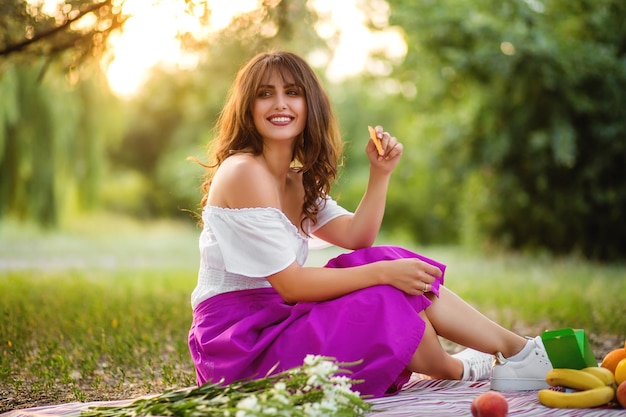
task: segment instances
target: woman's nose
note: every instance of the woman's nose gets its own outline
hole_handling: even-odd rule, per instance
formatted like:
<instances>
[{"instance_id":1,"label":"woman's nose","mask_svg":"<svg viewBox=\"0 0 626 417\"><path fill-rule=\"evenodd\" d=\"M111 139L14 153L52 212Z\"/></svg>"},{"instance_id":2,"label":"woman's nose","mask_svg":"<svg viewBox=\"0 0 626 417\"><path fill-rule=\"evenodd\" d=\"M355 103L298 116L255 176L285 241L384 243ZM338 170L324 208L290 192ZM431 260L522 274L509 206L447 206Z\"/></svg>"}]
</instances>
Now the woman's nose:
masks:
<instances>
[{"instance_id":1,"label":"woman's nose","mask_svg":"<svg viewBox=\"0 0 626 417\"><path fill-rule=\"evenodd\" d=\"M275 108L279 110L283 110L287 108L287 107L284 95L278 94L276 97L276 99Z\"/></svg>"}]
</instances>

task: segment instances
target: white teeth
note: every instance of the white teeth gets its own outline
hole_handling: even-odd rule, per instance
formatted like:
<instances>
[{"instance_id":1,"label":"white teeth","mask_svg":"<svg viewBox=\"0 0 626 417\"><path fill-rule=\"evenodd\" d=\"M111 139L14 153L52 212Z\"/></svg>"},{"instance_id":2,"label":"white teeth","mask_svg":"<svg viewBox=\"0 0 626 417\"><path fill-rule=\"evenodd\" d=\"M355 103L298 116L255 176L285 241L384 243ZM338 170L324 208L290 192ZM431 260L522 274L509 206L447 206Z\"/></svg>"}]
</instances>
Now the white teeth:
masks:
<instances>
[{"instance_id":1,"label":"white teeth","mask_svg":"<svg viewBox=\"0 0 626 417\"><path fill-rule=\"evenodd\" d=\"M291 119L288 117L275 117L270 119L271 122L282 123L289 122Z\"/></svg>"}]
</instances>

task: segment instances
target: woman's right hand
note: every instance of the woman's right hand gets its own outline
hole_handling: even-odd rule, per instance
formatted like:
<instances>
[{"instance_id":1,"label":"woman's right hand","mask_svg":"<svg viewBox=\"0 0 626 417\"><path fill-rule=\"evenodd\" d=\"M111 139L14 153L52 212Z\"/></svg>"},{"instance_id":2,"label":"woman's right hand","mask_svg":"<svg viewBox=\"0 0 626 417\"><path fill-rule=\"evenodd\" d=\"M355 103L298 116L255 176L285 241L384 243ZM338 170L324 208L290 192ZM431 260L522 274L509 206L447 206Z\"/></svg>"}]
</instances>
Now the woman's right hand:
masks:
<instances>
[{"instance_id":1,"label":"woman's right hand","mask_svg":"<svg viewBox=\"0 0 626 417\"><path fill-rule=\"evenodd\" d=\"M384 284L390 285L410 295L421 295L431 290L433 282L442 275L442 271L437 267L415 258L405 258L393 260L376 262L382 266L382 279Z\"/></svg>"},{"instance_id":2,"label":"woman's right hand","mask_svg":"<svg viewBox=\"0 0 626 417\"><path fill-rule=\"evenodd\" d=\"M387 132L383 131L382 126L376 126L374 130L381 143L384 154L380 156L373 141L370 139L366 147L366 152L372 168L377 171L378 174L391 174L397 165L403 152L403 145L394 137Z\"/></svg>"}]
</instances>

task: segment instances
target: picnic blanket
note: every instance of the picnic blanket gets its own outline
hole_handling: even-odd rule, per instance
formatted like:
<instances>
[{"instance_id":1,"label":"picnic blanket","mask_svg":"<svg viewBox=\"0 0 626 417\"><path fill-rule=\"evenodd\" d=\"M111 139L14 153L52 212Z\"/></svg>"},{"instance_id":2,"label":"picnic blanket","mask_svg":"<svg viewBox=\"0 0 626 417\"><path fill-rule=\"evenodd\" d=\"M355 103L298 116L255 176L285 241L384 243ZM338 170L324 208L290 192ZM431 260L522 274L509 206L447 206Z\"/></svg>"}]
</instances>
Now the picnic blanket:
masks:
<instances>
[{"instance_id":1,"label":"picnic blanket","mask_svg":"<svg viewBox=\"0 0 626 417\"><path fill-rule=\"evenodd\" d=\"M489 390L489 381L470 382L446 380L433 380L424 378L420 375L415 374L397 395L369 400L374 408L367 417L432 417L437 416L447 417L471 416L470 406L473 399L482 393ZM539 417L543 416L566 417L611 417L626 416L626 409L616 408L572 409L554 409L545 407L538 402L535 390L526 392L502 392L509 404L509 417ZM81 412L89 407L130 404L134 399L125 400L92 402L83 403L77 402L57 405L15 410L0 414L0 417L78 417Z\"/></svg>"},{"instance_id":2,"label":"picnic blanket","mask_svg":"<svg viewBox=\"0 0 626 417\"><path fill-rule=\"evenodd\" d=\"M489 381L472 382L452 380L435 380L427 379L415 374L397 395L373 400L373 412L367 416L396 417L444 417L471 416L471 403L480 394L489 391L490 387ZM508 401L509 409L508 416L523 417L561 416L574 417L584 416L595 417L609 417L626 416L626 409L616 408L570 409L556 409L546 407L539 403L536 391L520 391L518 392L501 392Z\"/></svg>"}]
</instances>

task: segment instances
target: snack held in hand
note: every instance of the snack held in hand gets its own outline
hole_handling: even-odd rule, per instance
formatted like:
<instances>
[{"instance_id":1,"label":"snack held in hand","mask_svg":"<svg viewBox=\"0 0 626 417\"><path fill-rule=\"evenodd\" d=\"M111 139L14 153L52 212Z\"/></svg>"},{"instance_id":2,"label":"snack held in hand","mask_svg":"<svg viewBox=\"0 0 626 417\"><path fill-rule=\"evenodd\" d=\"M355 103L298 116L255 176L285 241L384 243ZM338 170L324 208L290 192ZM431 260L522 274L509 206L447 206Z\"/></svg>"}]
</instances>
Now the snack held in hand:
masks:
<instances>
[{"instance_id":1,"label":"snack held in hand","mask_svg":"<svg viewBox=\"0 0 626 417\"><path fill-rule=\"evenodd\" d=\"M474 399L471 405L471 412L473 417L505 417L508 413L508 403L502 394L494 391L489 391L480 395Z\"/></svg>"},{"instance_id":2,"label":"snack held in hand","mask_svg":"<svg viewBox=\"0 0 626 417\"><path fill-rule=\"evenodd\" d=\"M370 126L368 126L368 130L370 135L370 137L374 143L378 152L378 154L382 156L384 153L382 146L381 140L377 137L376 132L374 128Z\"/></svg>"}]
</instances>

